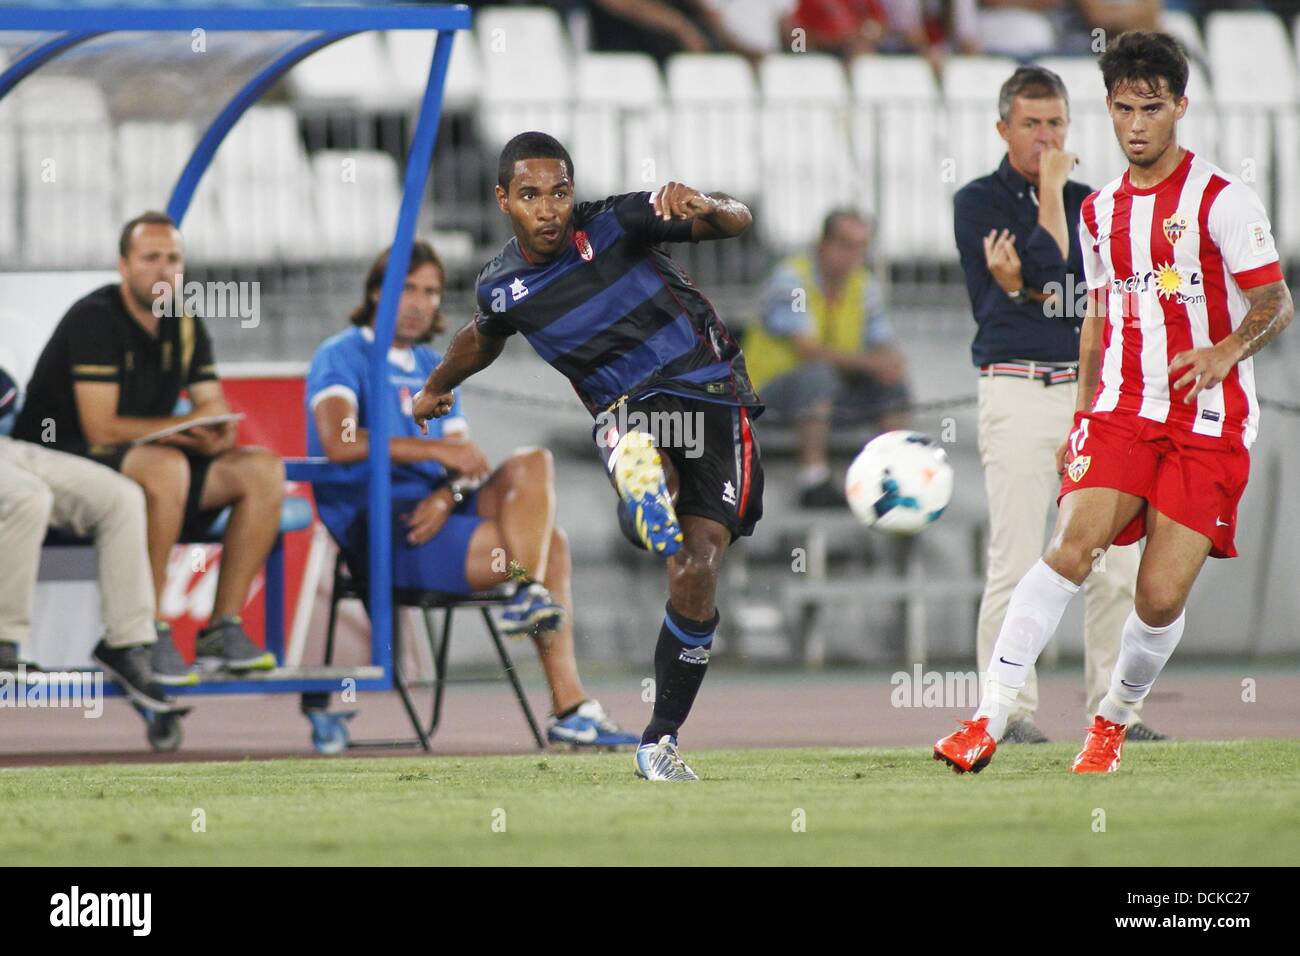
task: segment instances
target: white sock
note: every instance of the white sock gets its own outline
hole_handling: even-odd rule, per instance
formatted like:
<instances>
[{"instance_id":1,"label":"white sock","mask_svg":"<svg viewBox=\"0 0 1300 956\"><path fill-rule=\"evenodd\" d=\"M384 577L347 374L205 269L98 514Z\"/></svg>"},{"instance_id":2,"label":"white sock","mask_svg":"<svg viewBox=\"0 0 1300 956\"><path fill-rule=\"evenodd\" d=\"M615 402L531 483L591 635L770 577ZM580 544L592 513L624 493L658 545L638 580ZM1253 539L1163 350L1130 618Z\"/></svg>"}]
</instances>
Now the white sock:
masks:
<instances>
[{"instance_id":1,"label":"white sock","mask_svg":"<svg viewBox=\"0 0 1300 956\"><path fill-rule=\"evenodd\" d=\"M1018 694L1027 681L1027 673L1056 631L1063 613L1079 587L1053 570L1040 558L1018 583L1012 594L987 670L988 679L975 718L989 717L988 732L996 741L1003 735Z\"/></svg>"},{"instance_id":2,"label":"white sock","mask_svg":"<svg viewBox=\"0 0 1300 956\"><path fill-rule=\"evenodd\" d=\"M803 488L815 486L827 481L830 477L830 470L828 464L801 466L797 479L799 486Z\"/></svg>"},{"instance_id":3,"label":"white sock","mask_svg":"<svg viewBox=\"0 0 1300 956\"><path fill-rule=\"evenodd\" d=\"M1127 618L1122 632L1121 647L1112 675L1109 691L1098 707L1098 714L1108 721L1126 725L1132 720L1133 708L1145 698L1179 642L1185 627L1185 611L1173 622L1163 627L1153 628L1142 622L1134 610Z\"/></svg>"}]
</instances>

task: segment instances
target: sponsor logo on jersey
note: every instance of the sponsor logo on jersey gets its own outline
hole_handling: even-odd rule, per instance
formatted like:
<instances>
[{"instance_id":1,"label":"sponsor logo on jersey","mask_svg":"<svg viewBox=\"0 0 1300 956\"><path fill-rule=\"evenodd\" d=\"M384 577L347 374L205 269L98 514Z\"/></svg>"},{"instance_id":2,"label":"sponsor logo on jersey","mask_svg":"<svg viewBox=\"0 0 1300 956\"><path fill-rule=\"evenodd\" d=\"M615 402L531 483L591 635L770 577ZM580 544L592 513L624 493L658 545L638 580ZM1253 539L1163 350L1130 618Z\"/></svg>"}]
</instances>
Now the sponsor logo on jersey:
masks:
<instances>
[{"instance_id":1,"label":"sponsor logo on jersey","mask_svg":"<svg viewBox=\"0 0 1300 956\"><path fill-rule=\"evenodd\" d=\"M510 289L513 301L517 301L526 296L529 291L523 282L521 278L517 277L510 285Z\"/></svg>"},{"instance_id":2,"label":"sponsor logo on jersey","mask_svg":"<svg viewBox=\"0 0 1300 956\"><path fill-rule=\"evenodd\" d=\"M1067 474L1071 481L1077 483L1082 479L1088 470L1091 462L1091 456L1078 456L1070 462L1067 468Z\"/></svg>"},{"instance_id":3,"label":"sponsor logo on jersey","mask_svg":"<svg viewBox=\"0 0 1300 956\"><path fill-rule=\"evenodd\" d=\"M724 487L722 493L722 499L724 502L732 505L736 505L736 493L735 486L728 480L724 482Z\"/></svg>"}]
</instances>

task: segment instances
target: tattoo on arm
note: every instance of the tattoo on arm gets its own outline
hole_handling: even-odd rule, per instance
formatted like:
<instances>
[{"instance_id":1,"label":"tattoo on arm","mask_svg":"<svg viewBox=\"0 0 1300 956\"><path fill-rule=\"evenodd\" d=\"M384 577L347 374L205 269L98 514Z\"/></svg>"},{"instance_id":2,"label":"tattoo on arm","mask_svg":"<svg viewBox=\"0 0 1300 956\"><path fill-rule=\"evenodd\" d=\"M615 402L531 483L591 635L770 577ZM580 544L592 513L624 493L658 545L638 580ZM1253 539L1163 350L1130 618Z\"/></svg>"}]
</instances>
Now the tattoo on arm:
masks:
<instances>
[{"instance_id":1,"label":"tattoo on arm","mask_svg":"<svg viewBox=\"0 0 1300 956\"><path fill-rule=\"evenodd\" d=\"M1274 282L1244 291L1251 307L1239 326L1232 334L1242 342L1242 352L1239 361L1252 356L1266 345L1291 322L1293 314L1293 302L1288 288L1284 282Z\"/></svg>"}]
</instances>

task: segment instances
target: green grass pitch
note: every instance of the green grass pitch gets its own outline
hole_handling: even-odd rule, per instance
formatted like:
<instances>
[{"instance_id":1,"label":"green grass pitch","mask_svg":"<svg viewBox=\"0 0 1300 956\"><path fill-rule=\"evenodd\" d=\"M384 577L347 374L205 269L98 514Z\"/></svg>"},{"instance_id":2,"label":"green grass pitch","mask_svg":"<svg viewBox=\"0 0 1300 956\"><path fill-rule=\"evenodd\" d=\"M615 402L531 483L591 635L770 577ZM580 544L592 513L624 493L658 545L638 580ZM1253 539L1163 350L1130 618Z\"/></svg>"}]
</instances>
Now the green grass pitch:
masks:
<instances>
[{"instance_id":1,"label":"green grass pitch","mask_svg":"<svg viewBox=\"0 0 1300 956\"><path fill-rule=\"evenodd\" d=\"M697 752L685 754L704 779L696 785L648 784L633 778L628 754L551 754L531 756L329 759L31 768L0 771L0 858L36 864L417 864L1093 864L1212 865L1300 863L1300 739L1129 745L1117 776L1074 777L1066 772L1076 747L1062 744L1005 748L982 775L957 777L922 749L812 749Z\"/></svg>"}]
</instances>

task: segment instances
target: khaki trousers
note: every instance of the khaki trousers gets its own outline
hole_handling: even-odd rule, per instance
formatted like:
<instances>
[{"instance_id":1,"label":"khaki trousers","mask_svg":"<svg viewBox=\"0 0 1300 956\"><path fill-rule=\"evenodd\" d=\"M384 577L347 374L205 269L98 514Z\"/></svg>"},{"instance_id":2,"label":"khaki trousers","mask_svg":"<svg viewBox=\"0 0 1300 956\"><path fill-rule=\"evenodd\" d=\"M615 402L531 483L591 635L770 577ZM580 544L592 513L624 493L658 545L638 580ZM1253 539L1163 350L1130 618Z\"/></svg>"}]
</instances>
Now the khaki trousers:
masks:
<instances>
[{"instance_id":1,"label":"khaki trousers","mask_svg":"<svg viewBox=\"0 0 1300 956\"><path fill-rule=\"evenodd\" d=\"M36 444L0 436L0 640L24 644L28 640L42 543L50 525L80 535L93 534L97 552L102 615L109 645L119 647L155 642L155 603L146 542L146 512L143 492L135 482L93 461Z\"/></svg>"},{"instance_id":2,"label":"khaki trousers","mask_svg":"<svg viewBox=\"0 0 1300 956\"><path fill-rule=\"evenodd\" d=\"M1044 553L1043 530L1061 483L1055 467L1055 453L1071 428L1078 386L1070 382L1047 387L1037 380L981 375L978 384L978 445L985 476L990 522L986 583L980 607L977 640L977 663L987 668L1014 586ZM1111 672L1118 655L1123 625L1133 606L1140 552L1137 544L1110 548L1084 583L1086 719L1090 719L1109 686ZM1039 704L1036 673L1032 666L1011 719L1032 718Z\"/></svg>"}]
</instances>

